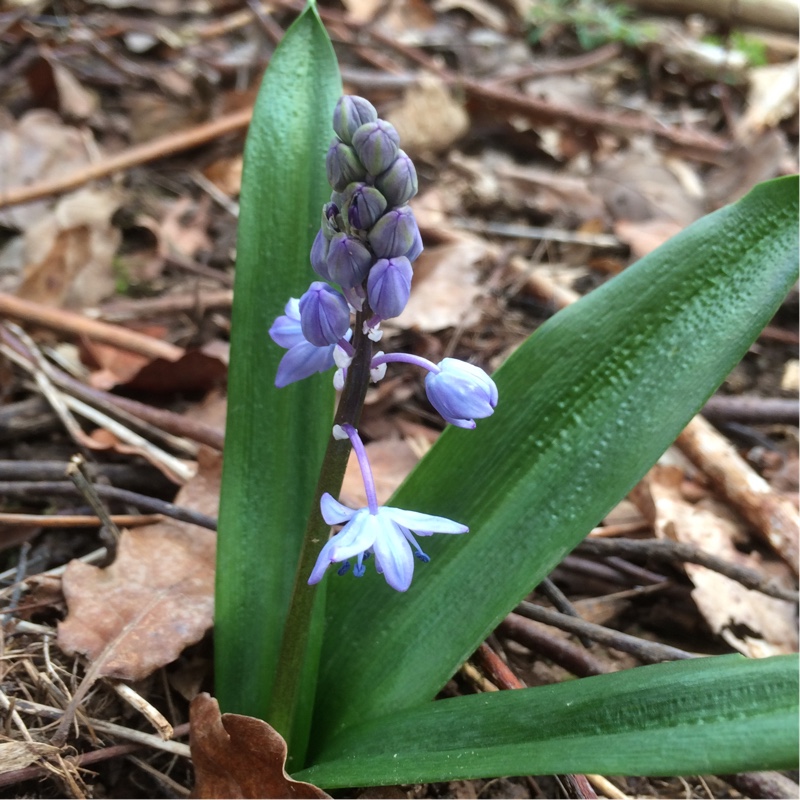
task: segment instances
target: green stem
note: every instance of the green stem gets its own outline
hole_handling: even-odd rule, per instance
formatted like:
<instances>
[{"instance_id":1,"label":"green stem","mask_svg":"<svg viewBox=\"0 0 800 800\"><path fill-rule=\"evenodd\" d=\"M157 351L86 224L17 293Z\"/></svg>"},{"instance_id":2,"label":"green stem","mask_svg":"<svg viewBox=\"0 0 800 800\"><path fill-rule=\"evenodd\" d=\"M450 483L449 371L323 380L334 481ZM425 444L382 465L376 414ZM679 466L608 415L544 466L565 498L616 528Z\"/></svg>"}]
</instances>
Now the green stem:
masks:
<instances>
[{"instance_id":1,"label":"green stem","mask_svg":"<svg viewBox=\"0 0 800 800\"><path fill-rule=\"evenodd\" d=\"M283 634L275 681L267 720L286 739L292 759L299 768L307 745L307 724L301 732L297 719L300 700L311 701L314 687L303 680L316 675L316 664L309 664L309 659L319 657L318 647L314 649L311 633L315 609L319 604L317 588L308 586L307 581L320 550L326 541L330 527L321 516L320 501L325 491L337 497L341 489L351 447L349 439L339 440L330 435L302 546ZM363 323L373 315L367 306L356 317L354 341L355 354L347 373L347 378L333 423L340 425L347 423L357 427L369 383L372 354L372 342L362 331Z\"/></svg>"}]
</instances>

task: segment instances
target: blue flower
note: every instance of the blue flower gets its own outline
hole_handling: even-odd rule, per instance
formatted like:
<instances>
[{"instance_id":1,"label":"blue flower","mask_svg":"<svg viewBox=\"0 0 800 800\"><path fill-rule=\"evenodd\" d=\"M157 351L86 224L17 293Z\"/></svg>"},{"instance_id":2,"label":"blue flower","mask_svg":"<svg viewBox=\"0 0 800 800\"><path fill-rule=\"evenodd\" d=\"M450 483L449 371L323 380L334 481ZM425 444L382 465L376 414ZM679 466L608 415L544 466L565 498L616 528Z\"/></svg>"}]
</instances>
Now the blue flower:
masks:
<instances>
[{"instance_id":1,"label":"blue flower","mask_svg":"<svg viewBox=\"0 0 800 800\"><path fill-rule=\"evenodd\" d=\"M277 345L289 349L279 364L275 381L276 387L281 388L319 372L323 372L334 366L334 344L318 347L308 341L303 334L300 321L299 300L292 297L285 307L285 315L278 316L268 332L270 336ZM349 330L345 336L349 341L351 334Z\"/></svg>"},{"instance_id":2,"label":"blue flower","mask_svg":"<svg viewBox=\"0 0 800 800\"><path fill-rule=\"evenodd\" d=\"M492 415L498 401L498 392L496 384L482 369L466 362L446 357L438 365L438 371L431 370L425 378L426 393L430 402L447 422L459 427L472 429L476 427L475 418L483 418Z\"/></svg>"},{"instance_id":3,"label":"blue flower","mask_svg":"<svg viewBox=\"0 0 800 800\"><path fill-rule=\"evenodd\" d=\"M428 561L429 557L424 554L412 534L412 530L421 536L443 533L457 534L468 532L467 527L446 518L379 505L373 514L368 507L355 510L341 504L326 492L321 499L321 509L324 520L330 525L346 523L343 529L324 545L308 580L309 584L319 583L330 563L345 562L356 557L355 575L360 578L365 572L364 559L374 554L377 570L392 588L402 592L409 588L414 571L414 549L421 560Z\"/></svg>"}]
</instances>

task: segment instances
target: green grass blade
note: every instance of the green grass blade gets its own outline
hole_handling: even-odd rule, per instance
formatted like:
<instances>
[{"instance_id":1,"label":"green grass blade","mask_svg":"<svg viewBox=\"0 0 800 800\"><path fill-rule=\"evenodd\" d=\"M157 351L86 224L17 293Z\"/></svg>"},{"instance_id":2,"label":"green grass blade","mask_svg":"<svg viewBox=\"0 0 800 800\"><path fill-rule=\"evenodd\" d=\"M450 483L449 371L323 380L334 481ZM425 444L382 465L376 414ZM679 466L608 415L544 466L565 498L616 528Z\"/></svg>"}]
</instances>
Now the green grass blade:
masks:
<instances>
[{"instance_id":1,"label":"green grass blade","mask_svg":"<svg viewBox=\"0 0 800 800\"><path fill-rule=\"evenodd\" d=\"M357 726L331 741L314 766L293 776L326 788L417 783L510 775L580 773L642 775L716 774L752 770L796 768L798 748L798 662L794 655L751 661L736 655L654 665L550 686L445 699Z\"/></svg>"},{"instance_id":2,"label":"green grass blade","mask_svg":"<svg viewBox=\"0 0 800 800\"><path fill-rule=\"evenodd\" d=\"M219 525L215 625L216 691L222 711L263 717L268 703L285 615L299 550L332 418L334 398L330 375L318 376L280 390L272 384L283 350L270 341L267 331L290 297L299 297L314 277L309 262L310 247L319 225L321 207L331 194L325 178L324 156L332 136L332 111L342 88L333 48L314 7L310 5L291 26L272 58L258 97L245 149L233 308L227 427Z\"/></svg>"},{"instance_id":3,"label":"green grass blade","mask_svg":"<svg viewBox=\"0 0 800 800\"><path fill-rule=\"evenodd\" d=\"M702 219L613 280L547 322L495 374L501 398L495 416L480 422L476 431L448 429L393 498L391 505L442 515L468 524L472 532L458 537L433 537L424 544L433 561L418 568L409 593L398 596L372 571L363 579L329 577L328 616L315 721L316 749L323 747L344 727L431 699L494 626L537 584L637 482L746 352L797 278L797 178L785 178L759 186L739 202Z\"/></svg>"}]
</instances>

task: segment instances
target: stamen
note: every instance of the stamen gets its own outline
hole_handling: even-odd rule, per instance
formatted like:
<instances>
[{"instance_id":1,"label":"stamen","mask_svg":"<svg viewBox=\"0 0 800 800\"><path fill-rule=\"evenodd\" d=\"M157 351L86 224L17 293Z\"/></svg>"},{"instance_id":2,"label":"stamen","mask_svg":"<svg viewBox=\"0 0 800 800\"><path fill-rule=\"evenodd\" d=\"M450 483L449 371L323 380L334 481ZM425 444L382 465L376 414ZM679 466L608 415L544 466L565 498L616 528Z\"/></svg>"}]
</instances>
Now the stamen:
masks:
<instances>
[{"instance_id":1,"label":"stamen","mask_svg":"<svg viewBox=\"0 0 800 800\"><path fill-rule=\"evenodd\" d=\"M337 570L337 574L341 576L345 575L350 569L351 565L349 561L345 561L339 569ZM355 569L354 572L355 575Z\"/></svg>"}]
</instances>

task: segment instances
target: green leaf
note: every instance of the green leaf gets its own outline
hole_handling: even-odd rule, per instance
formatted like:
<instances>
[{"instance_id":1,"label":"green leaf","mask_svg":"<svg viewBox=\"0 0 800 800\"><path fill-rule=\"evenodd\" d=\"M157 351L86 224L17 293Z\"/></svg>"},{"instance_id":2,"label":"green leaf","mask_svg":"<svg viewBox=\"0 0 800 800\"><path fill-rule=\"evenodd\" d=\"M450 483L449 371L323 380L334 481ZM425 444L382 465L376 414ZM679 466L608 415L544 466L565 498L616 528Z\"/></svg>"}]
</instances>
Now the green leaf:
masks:
<instances>
[{"instance_id":1,"label":"green leaf","mask_svg":"<svg viewBox=\"0 0 800 800\"><path fill-rule=\"evenodd\" d=\"M222 711L263 717L268 704L295 567L332 418L334 397L329 374L278 390L273 384L278 364L284 351L271 341L267 331L290 297L299 297L313 278L308 256L330 188L326 182L324 160L332 135L332 111L342 87L332 46L314 6L309 6L289 29L272 58L259 92L245 148L233 307L227 427L219 525L215 625L216 689Z\"/></svg>"},{"instance_id":2,"label":"green leaf","mask_svg":"<svg viewBox=\"0 0 800 800\"><path fill-rule=\"evenodd\" d=\"M495 374L500 400L495 416L480 421L475 432L449 428L392 499L391 505L444 516L470 525L471 533L425 540L431 563L419 566L408 594L398 596L371 570L363 580L329 577L328 615L315 720L316 751L328 747L341 730L370 716L386 715L430 700L491 630L568 553L639 480L746 352L797 278L797 178L785 178L759 186L739 202L702 219L602 287L555 316L532 335Z\"/></svg>"},{"instance_id":3,"label":"green leaf","mask_svg":"<svg viewBox=\"0 0 800 800\"><path fill-rule=\"evenodd\" d=\"M571 682L521 690L479 694L442 700L356 726L330 741L313 766L293 776L326 788L417 783L507 775L582 773L648 775L714 774L747 770L796 768L798 747L798 662L794 655L751 661L738 656L723 656L649 666Z\"/></svg>"}]
</instances>

